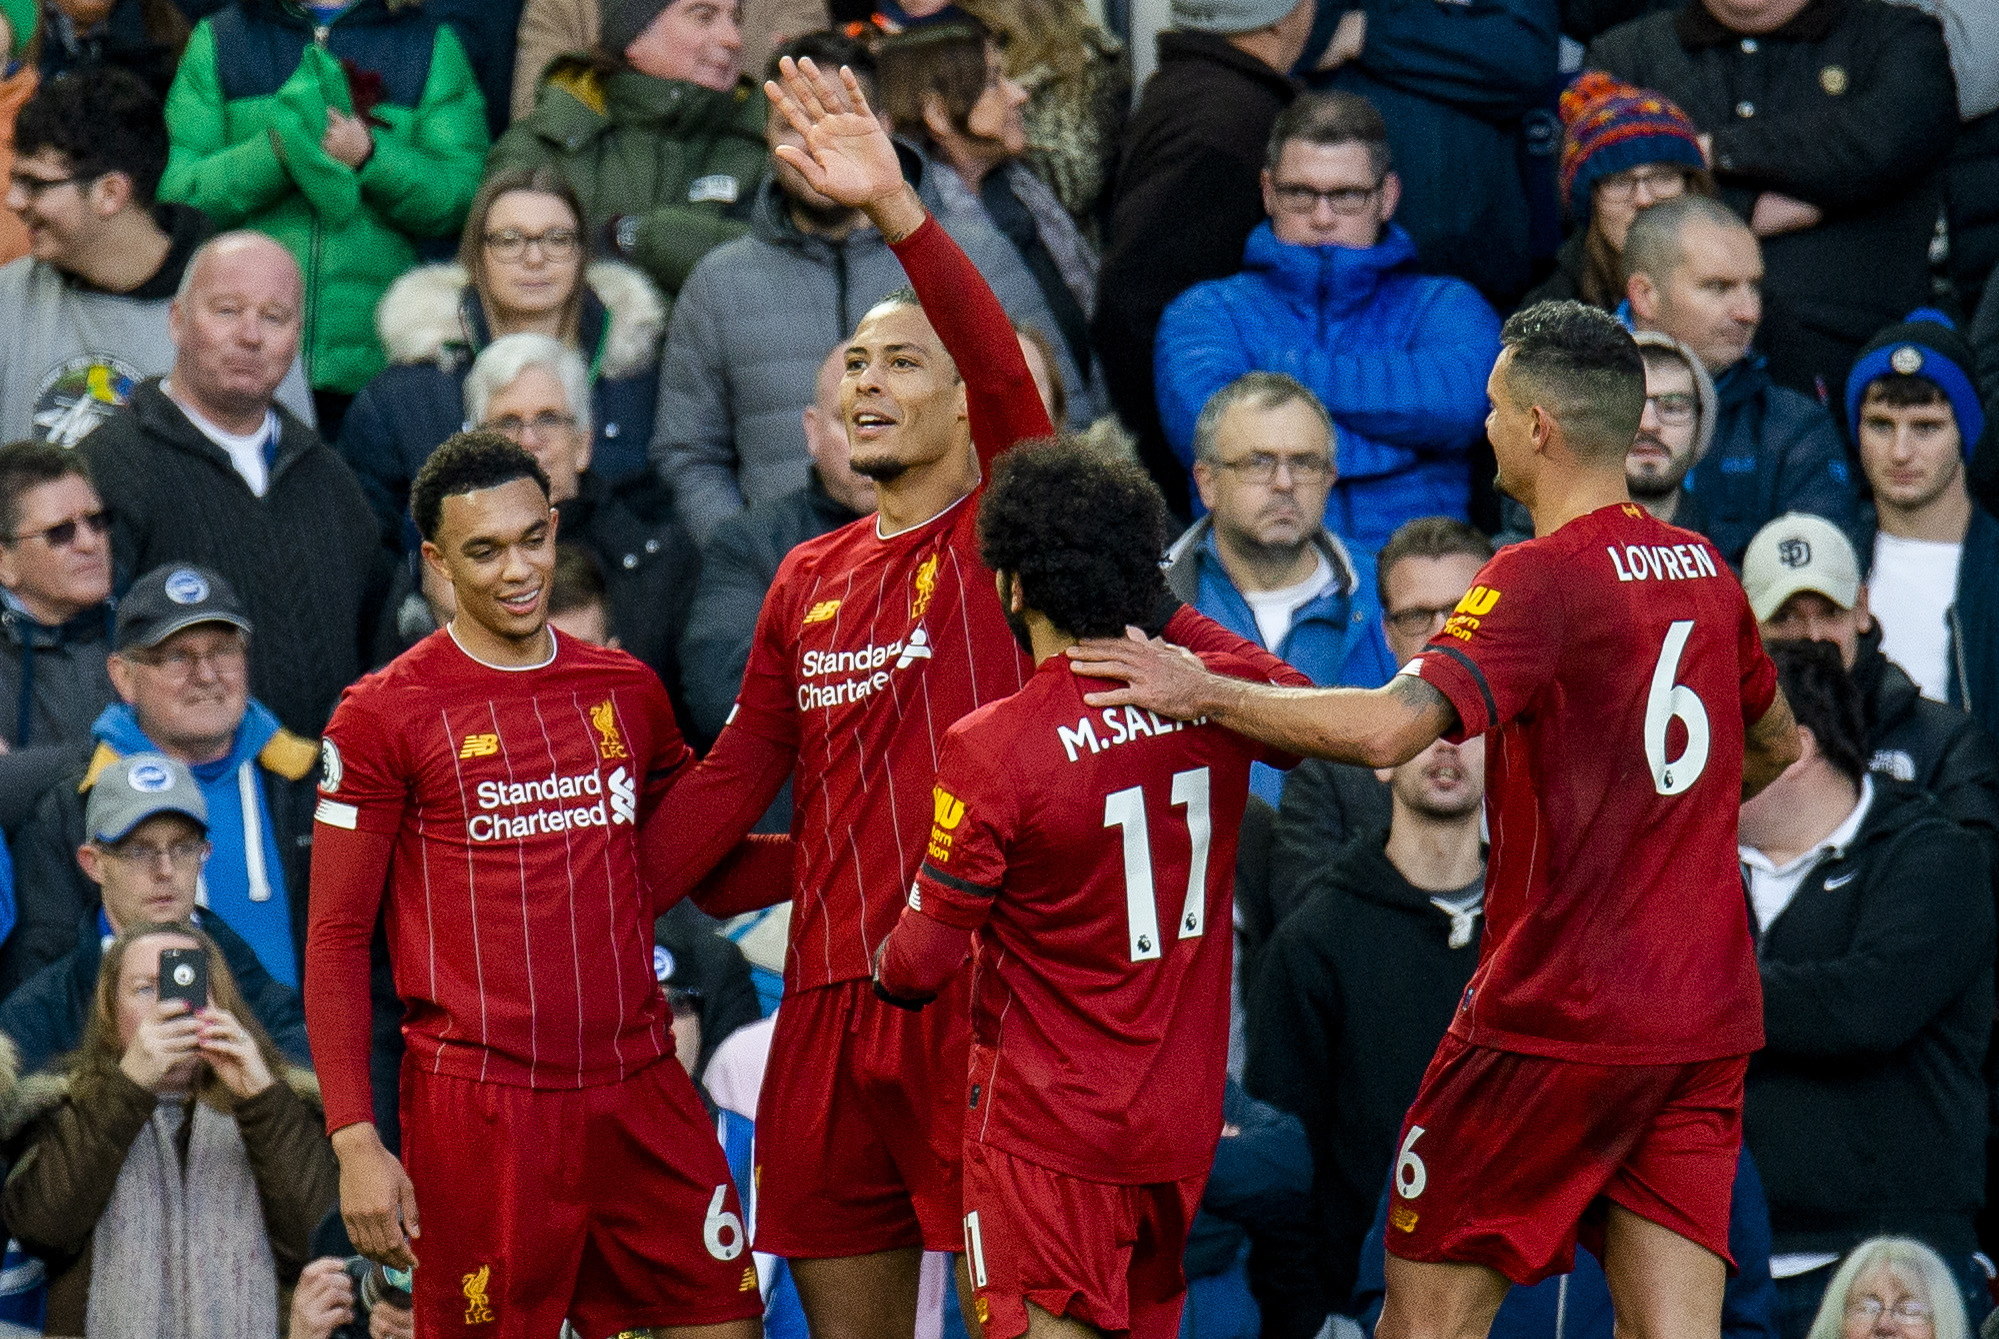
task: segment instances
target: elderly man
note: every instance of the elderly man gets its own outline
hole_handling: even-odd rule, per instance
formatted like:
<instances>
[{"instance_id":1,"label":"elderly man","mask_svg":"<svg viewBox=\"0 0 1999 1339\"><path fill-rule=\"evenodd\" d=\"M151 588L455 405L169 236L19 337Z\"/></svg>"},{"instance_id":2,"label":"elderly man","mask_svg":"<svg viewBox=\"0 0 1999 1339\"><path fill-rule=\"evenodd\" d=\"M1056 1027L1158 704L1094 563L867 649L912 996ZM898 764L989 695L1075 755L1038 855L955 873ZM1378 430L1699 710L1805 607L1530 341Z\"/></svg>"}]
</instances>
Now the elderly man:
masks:
<instances>
[{"instance_id":1,"label":"elderly man","mask_svg":"<svg viewBox=\"0 0 1999 1339\"><path fill-rule=\"evenodd\" d=\"M114 549L132 572L171 564L205 567L227 579L260 631L250 668L250 688L290 730L316 736L343 688L362 673L389 573L377 523L350 468L314 431L272 398L297 355L303 322L303 291L298 267L284 247L256 233L228 233L203 245L190 263L168 321L178 351L169 377L140 384L125 407L92 436L83 452L114 519Z\"/></svg>"},{"instance_id":2,"label":"elderly man","mask_svg":"<svg viewBox=\"0 0 1999 1339\"><path fill-rule=\"evenodd\" d=\"M1763 322L1763 259L1757 236L1724 205L1707 197L1688 194L1641 211L1628 232L1624 256L1630 326L1665 333L1694 351L1712 378L1717 400L1710 447L1694 464L1684 485L1697 501L1702 531L1732 564L1739 565L1750 537L1765 523L1789 510L1820 514L1853 534L1858 526L1853 480L1839 433L1829 413L1811 398L1777 384L1751 346Z\"/></svg>"},{"instance_id":3,"label":"elderly man","mask_svg":"<svg viewBox=\"0 0 1999 1339\"><path fill-rule=\"evenodd\" d=\"M1317 399L1301 383L1280 373L1250 371L1212 395L1195 428L1193 477L1207 514L1177 539L1168 553L1168 583L1176 596L1244 638L1256 641L1321 685L1377 687L1397 668L1381 631L1373 560L1364 549L1356 554L1324 525L1326 498L1336 479L1333 425ZM1282 793L1284 774L1262 763L1252 770L1252 790L1274 806Z\"/></svg>"},{"instance_id":4,"label":"elderly man","mask_svg":"<svg viewBox=\"0 0 1999 1339\"><path fill-rule=\"evenodd\" d=\"M1927 300L1931 288L1929 255L1943 196L1943 170L1958 118L1953 83L1942 27L1916 6L1861 0L1693 0L1685 5L1648 14L1603 35L1590 47L1587 64L1672 99L1704 133L1722 197L1763 240L1771 293L1795 319L1766 341L1776 379L1801 390L1836 385L1869 333Z\"/></svg>"},{"instance_id":5,"label":"elderly man","mask_svg":"<svg viewBox=\"0 0 1999 1339\"><path fill-rule=\"evenodd\" d=\"M1272 129L1261 184L1266 219L1249 237L1240 274L1190 287L1168 306L1158 328L1155 372L1159 410L1168 440L1184 463L1193 463L1196 419L1218 390L1250 370L1290 374L1311 390L1337 424L1339 479L1330 496L1327 526L1356 544L1376 549L1403 522L1430 514L1467 518L1471 491L1470 448L1482 438L1486 406L1484 380L1499 352L1499 318L1467 282L1418 272L1416 246L1393 218L1401 193L1382 117L1359 95L1338 92L1298 99L1281 113Z\"/></svg>"},{"instance_id":6,"label":"elderly man","mask_svg":"<svg viewBox=\"0 0 1999 1339\"><path fill-rule=\"evenodd\" d=\"M598 562L608 588L610 632L622 647L653 668L676 695L680 679L678 644L692 598L699 555L674 511L670 493L654 473L645 472L612 486L589 473L592 438L588 370L577 352L545 334L515 334L496 340L477 357L468 373L463 393L471 422L509 437L533 455L549 478L551 499L560 512L560 538L588 550Z\"/></svg>"},{"instance_id":7,"label":"elderly man","mask_svg":"<svg viewBox=\"0 0 1999 1339\"><path fill-rule=\"evenodd\" d=\"M86 1028L104 948L111 938L136 924L194 921L216 942L254 1015L272 1037L292 1058L309 1065L299 993L273 980L249 945L213 909L197 907L197 895L209 852L207 807L198 782L182 762L159 753L137 753L108 765L91 788L84 809L85 840L75 849L74 861L99 892L101 904L78 925L76 945L67 955L45 967L0 1003L0 1032L15 1044L22 1072L30 1072L76 1049Z\"/></svg>"},{"instance_id":8,"label":"elderly man","mask_svg":"<svg viewBox=\"0 0 1999 1339\"><path fill-rule=\"evenodd\" d=\"M97 780L123 756L160 752L188 767L203 794L211 853L203 872L204 902L247 941L272 978L296 989L304 935L311 814L318 750L313 742L290 733L249 693L250 618L226 579L192 565L156 569L136 583L120 604L110 674L122 702L106 709L93 725L95 749L47 793L15 845L21 880L21 921L0 955L0 985L11 986L72 949L78 924L98 902L97 888L78 866L75 851L85 842L87 797Z\"/></svg>"},{"instance_id":9,"label":"elderly man","mask_svg":"<svg viewBox=\"0 0 1999 1339\"><path fill-rule=\"evenodd\" d=\"M110 649L112 564L108 513L79 456L47 442L22 441L0 448L0 738L10 753L33 746L69 744L87 737L89 724L115 697L105 664Z\"/></svg>"}]
</instances>

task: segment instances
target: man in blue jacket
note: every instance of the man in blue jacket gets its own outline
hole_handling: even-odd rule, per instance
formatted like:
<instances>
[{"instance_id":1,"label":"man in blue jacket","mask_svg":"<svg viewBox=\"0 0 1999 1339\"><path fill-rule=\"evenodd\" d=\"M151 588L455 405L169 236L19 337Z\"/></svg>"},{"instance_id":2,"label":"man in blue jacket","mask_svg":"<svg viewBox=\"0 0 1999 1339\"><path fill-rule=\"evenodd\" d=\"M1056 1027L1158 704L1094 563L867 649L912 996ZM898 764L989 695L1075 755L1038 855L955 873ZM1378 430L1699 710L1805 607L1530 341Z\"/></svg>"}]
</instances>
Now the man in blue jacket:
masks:
<instances>
[{"instance_id":1,"label":"man in blue jacket","mask_svg":"<svg viewBox=\"0 0 1999 1339\"><path fill-rule=\"evenodd\" d=\"M1751 345L1764 321L1762 251L1755 234L1725 205L1708 197L1685 195L1641 211L1626 239L1627 323L1637 329L1663 332L1693 350L1711 375L1718 403L1710 446L1683 482L1704 521L1702 531L1738 569L1751 537L1768 522L1792 510L1821 516L1857 540L1859 523L1853 476L1832 414L1809 397L1775 383Z\"/></svg>"},{"instance_id":2,"label":"man in blue jacket","mask_svg":"<svg viewBox=\"0 0 1999 1339\"><path fill-rule=\"evenodd\" d=\"M1473 288L1462 281L1417 273L1415 244L1391 219L1401 197L1382 118L1364 98L1339 92L1298 99L1279 116L1270 138L1262 189L1267 215L1248 240L1242 273L1191 287L1166 308L1154 353L1157 396L1167 439L1184 463L1192 465L1195 421L1214 392L1249 371L1281 372L1295 378L1323 403L1338 427L1338 482L1329 499L1327 524L1336 534L1373 551L1403 522L1425 515L1467 517L1470 493L1469 448L1480 439L1486 408L1484 383L1498 352L1499 318Z\"/></svg>"},{"instance_id":3,"label":"man in blue jacket","mask_svg":"<svg viewBox=\"0 0 1999 1339\"><path fill-rule=\"evenodd\" d=\"M1315 397L1298 381L1281 373L1249 372L1211 395L1195 426L1193 480L1207 514L1176 541L1168 553L1168 584L1179 598L1240 635L1261 644L1321 685L1378 687L1397 669L1383 634L1373 556L1351 549L1325 527L1326 496L1336 483L1333 424ZM1274 806L1282 793L1283 773L1259 763L1253 767L1251 789Z\"/></svg>"}]
</instances>

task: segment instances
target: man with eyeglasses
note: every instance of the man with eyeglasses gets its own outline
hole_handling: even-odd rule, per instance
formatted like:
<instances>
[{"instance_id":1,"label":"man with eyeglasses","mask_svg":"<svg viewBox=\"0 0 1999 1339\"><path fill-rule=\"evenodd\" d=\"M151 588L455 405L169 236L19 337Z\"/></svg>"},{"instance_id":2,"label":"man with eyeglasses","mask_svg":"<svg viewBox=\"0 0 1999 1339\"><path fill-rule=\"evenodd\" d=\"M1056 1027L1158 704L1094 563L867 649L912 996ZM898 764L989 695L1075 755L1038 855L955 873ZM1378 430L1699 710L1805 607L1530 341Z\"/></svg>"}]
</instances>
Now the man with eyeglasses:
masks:
<instances>
[{"instance_id":1,"label":"man with eyeglasses","mask_svg":"<svg viewBox=\"0 0 1999 1339\"><path fill-rule=\"evenodd\" d=\"M0 991L17 983L72 948L78 922L98 901L97 891L74 855L85 840L88 797L97 781L134 753L161 753L188 767L202 796L211 855L202 871L203 901L248 942L270 977L296 990L303 947L316 744L285 730L249 689L251 621L231 584L216 573L189 565L155 569L135 583L119 605L110 677L121 699L95 719L91 751L51 787L14 843L20 879L20 922L0 953Z\"/></svg>"},{"instance_id":2,"label":"man with eyeglasses","mask_svg":"<svg viewBox=\"0 0 1999 1339\"><path fill-rule=\"evenodd\" d=\"M91 720L116 698L106 666L112 630L112 561L108 514L78 454L50 444L23 440L0 448L0 742L8 754L73 744L87 737Z\"/></svg>"},{"instance_id":3,"label":"man with eyeglasses","mask_svg":"<svg viewBox=\"0 0 1999 1339\"><path fill-rule=\"evenodd\" d=\"M71 859L98 891L101 903L78 919L75 948L37 973L0 1003L0 1033L15 1044L21 1072L30 1073L74 1050L80 1042L95 991L103 948L119 933L137 924L194 921L215 941L257 1020L287 1054L302 1064L310 1064L299 993L271 978L252 948L214 909L197 905L204 867L210 856L207 807L199 784L183 762L150 751L122 758L106 768L90 791L83 812L84 837Z\"/></svg>"},{"instance_id":4,"label":"man with eyeglasses","mask_svg":"<svg viewBox=\"0 0 1999 1339\"><path fill-rule=\"evenodd\" d=\"M1325 526L1326 497L1336 480L1333 427L1324 409L1303 385L1282 373L1249 372L1220 389L1208 401L1195 428L1193 480L1207 512L1168 551L1168 584L1174 595L1238 634L1265 647L1319 684L1378 688L1397 668L1381 633L1373 559L1366 550L1352 550ZM1252 792L1274 806L1283 791L1284 773L1261 762L1252 767Z\"/></svg>"},{"instance_id":5,"label":"man with eyeglasses","mask_svg":"<svg viewBox=\"0 0 1999 1339\"><path fill-rule=\"evenodd\" d=\"M4 203L28 229L29 254L0 269L0 382L0 442L33 438L72 448L114 412L143 378L165 372L175 357L167 310L193 254L212 226L199 211L154 199L169 153L161 104L134 76L117 69L91 69L45 83L21 109L14 124L15 152ZM310 422L312 408L302 371L295 361L284 371L278 397Z\"/></svg>"},{"instance_id":6,"label":"man with eyeglasses","mask_svg":"<svg viewBox=\"0 0 1999 1339\"><path fill-rule=\"evenodd\" d=\"M1418 272L1415 244L1392 219L1401 195L1382 118L1365 99L1339 92L1301 98L1281 113L1270 135L1261 188L1268 219L1250 235L1240 274L1195 285L1168 306L1159 326L1155 367L1158 404L1168 440L1184 464L1192 465L1195 422L1214 392L1249 371L1285 372L1299 380L1326 407L1338 429L1338 479L1329 496L1325 523L1355 545L1376 549L1401 523L1422 516L1468 517L1471 492L1470 449L1483 435L1483 382L1499 352L1498 316L1468 283Z\"/></svg>"},{"instance_id":7,"label":"man with eyeglasses","mask_svg":"<svg viewBox=\"0 0 1999 1339\"><path fill-rule=\"evenodd\" d=\"M609 630L620 646L653 669L667 686L678 716L685 721L678 647L692 605L699 554L674 509L670 490L652 470L611 485L590 470L593 439L588 371L579 353L547 335L522 333L496 339L474 360L464 383L465 410L474 425L497 432L528 450L549 478L551 503L560 511L562 541L587 549L603 573L608 595Z\"/></svg>"}]
</instances>

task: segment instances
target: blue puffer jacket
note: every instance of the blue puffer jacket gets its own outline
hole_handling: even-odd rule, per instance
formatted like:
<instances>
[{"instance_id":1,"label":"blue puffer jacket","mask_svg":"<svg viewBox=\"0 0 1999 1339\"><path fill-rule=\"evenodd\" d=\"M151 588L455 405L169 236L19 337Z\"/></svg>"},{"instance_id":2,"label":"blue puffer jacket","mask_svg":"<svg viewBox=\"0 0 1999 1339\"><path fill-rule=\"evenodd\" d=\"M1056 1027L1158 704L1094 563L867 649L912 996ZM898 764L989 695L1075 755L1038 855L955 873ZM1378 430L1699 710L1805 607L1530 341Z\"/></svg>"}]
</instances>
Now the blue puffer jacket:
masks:
<instances>
[{"instance_id":1,"label":"blue puffer jacket","mask_svg":"<svg viewBox=\"0 0 1999 1339\"><path fill-rule=\"evenodd\" d=\"M1385 638L1373 556L1364 551L1355 552L1328 534L1322 534L1318 546L1336 574L1332 587L1294 613L1290 629L1280 643L1266 648L1322 686L1379 688L1395 674L1397 666ZM1255 614L1222 565L1210 517L1203 517L1177 540L1167 554L1167 585L1178 598L1250 642L1264 644ZM1274 806L1280 801L1285 773L1259 762L1252 767L1251 790Z\"/></svg>"},{"instance_id":2,"label":"blue puffer jacket","mask_svg":"<svg viewBox=\"0 0 1999 1339\"><path fill-rule=\"evenodd\" d=\"M1686 487L1697 499L1706 522L1705 533L1731 564L1739 567L1748 543L1764 524L1790 511L1812 513L1833 522L1854 539L1858 552L1862 538L1852 472L1842 439L1830 413L1811 398L1774 383L1761 356L1752 354L1713 378L1718 400L1717 424L1709 449L1688 476Z\"/></svg>"},{"instance_id":3,"label":"blue puffer jacket","mask_svg":"<svg viewBox=\"0 0 1999 1339\"><path fill-rule=\"evenodd\" d=\"M1415 244L1394 224L1371 249L1279 243L1267 220L1250 235L1243 273L1190 287L1167 308L1157 334L1155 362L1157 396L1168 440L1184 464L1191 465L1194 424L1212 393L1252 369L1286 373L1301 381L1328 407L1338 428L1338 480L1328 501L1327 524L1336 534L1373 551L1403 522L1430 514L1466 518L1470 483L1467 449L1480 438L1486 408L1484 382L1499 352L1499 319L1477 292L1462 281L1417 273Z\"/></svg>"}]
</instances>

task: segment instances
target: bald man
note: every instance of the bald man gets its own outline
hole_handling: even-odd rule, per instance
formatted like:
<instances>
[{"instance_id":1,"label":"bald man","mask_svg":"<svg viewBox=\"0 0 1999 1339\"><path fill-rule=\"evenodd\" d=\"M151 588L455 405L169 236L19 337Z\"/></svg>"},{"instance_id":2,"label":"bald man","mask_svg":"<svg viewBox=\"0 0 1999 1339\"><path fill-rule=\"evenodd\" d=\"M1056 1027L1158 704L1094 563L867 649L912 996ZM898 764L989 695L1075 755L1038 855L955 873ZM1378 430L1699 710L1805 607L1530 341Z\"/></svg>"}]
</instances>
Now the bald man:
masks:
<instances>
[{"instance_id":1,"label":"bald man","mask_svg":"<svg viewBox=\"0 0 1999 1339\"><path fill-rule=\"evenodd\" d=\"M138 574L166 564L197 565L222 574L242 596L255 630L250 643L250 691L289 731L316 738L341 690L367 667L370 638L389 570L372 514L350 469L309 427L275 399L297 356L304 324L303 278L288 251L261 233L233 232L214 237L194 252L170 309L168 325L177 352L168 375L139 383L126 403L82 447L115 520L114 550L127 570Z\"/></svg>"}]
</instances>

